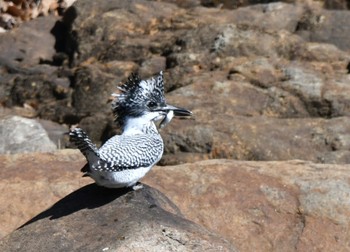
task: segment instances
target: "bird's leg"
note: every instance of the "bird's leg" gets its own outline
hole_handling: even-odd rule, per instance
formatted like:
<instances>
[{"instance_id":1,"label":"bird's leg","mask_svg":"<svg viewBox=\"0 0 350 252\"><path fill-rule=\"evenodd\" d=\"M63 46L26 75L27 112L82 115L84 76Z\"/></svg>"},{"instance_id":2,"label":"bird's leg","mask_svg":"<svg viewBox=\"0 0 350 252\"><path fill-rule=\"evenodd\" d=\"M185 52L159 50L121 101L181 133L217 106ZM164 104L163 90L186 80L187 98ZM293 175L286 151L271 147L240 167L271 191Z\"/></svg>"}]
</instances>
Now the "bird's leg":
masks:
<instances>
[{"instance_id":1,"label":"bird's leg","mask_svg":"<svg viewBox=\"0 0 350 252\"><path fill-rule=\"evenodd\" d=\"M135 191L139 190L143 188L143 184L139 182L136 183L136 184L132 186L132 189Z\"/></svg>"}]
</instances>

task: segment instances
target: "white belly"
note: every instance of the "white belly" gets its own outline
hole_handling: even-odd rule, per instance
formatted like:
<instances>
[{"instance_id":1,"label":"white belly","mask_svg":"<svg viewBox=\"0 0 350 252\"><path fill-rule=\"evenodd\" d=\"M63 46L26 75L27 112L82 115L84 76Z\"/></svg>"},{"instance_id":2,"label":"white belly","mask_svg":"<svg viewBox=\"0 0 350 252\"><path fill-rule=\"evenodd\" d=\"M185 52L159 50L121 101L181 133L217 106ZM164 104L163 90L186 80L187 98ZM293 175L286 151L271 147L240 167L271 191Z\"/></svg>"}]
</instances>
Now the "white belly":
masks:
<instances>
[{"instance_id":1,"label":"white belly","mask_svg":"<svg viewBox=\"0 0 350 252\"><path fill-rule=\"evenodd\" d=\"M95 181L98 185L110 188L115 188L130 187L136 184L139 180L145 176L148 171L153 167L151 166L149 167L143 167L135 169L132 169L115 172L103 172L93 171L89 174Z\"/></svg>"}]
</instances>

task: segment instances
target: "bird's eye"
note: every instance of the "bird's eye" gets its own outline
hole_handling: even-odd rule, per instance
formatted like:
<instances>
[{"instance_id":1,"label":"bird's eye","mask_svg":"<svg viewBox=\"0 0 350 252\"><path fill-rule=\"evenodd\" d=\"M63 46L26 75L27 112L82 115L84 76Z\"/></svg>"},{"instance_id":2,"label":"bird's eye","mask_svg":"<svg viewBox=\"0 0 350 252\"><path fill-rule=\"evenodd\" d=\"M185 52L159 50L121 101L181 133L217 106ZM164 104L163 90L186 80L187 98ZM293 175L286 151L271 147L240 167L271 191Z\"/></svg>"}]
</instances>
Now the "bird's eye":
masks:
<instances>
[{"instance_id":1,"label":"bird's eye","mask_svg":"<svg viewBox=\"0 0 350 252\"><path fill-rule=\"evenodd\" d=\"M150 101L148 104L149 109L150 108L153 108L157 106L157 103L153 101Z\"/></svg>"}]
</instances>

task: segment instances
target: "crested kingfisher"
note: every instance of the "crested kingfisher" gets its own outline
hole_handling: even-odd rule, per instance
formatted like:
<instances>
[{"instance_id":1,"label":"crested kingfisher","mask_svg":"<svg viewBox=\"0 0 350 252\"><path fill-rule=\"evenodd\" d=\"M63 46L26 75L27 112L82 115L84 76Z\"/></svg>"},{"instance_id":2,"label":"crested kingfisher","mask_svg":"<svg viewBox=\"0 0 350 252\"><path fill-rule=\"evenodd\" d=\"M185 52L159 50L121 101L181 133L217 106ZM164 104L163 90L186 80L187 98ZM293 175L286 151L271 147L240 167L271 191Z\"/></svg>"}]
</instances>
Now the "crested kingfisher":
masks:
<instances>
[{"instance_id":1,"label":"crested kingfisher","mask_svg":"<svg viewBox=\"0 0 350 252\"><path fill-rule=\"evenodd\" d=\"M132 74L125 83L118 87L120 93L116 94L111 94L115 97L112 103L112 108L115 119L122 129L122 133L111 138L99 148L95 146L83 130L79 128L75 128L70 131L70 139L78 148L86 158L87 163L81 170L85 176L90 176L98 185L110 188L134 187L139 180L144 177L149 170L160 160L163 154L164 144L161 136L158 131L158 127L162 128L170 122L174 116L185 117L190 117L193 113L186 109L173 106L166 103L164 92L164 87L163 74L162 71L157 75L147 80L141 80L137 74Z\"/></svg>"}]
</instances>

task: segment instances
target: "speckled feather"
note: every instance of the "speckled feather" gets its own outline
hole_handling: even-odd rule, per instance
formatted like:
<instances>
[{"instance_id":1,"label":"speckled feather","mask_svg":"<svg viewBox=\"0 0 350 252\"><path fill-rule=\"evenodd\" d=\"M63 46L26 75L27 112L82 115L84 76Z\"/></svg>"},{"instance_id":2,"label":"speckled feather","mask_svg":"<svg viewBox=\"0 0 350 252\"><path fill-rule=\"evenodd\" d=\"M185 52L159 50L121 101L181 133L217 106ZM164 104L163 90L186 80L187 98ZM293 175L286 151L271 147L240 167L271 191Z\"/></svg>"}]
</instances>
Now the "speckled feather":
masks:
<instances>
[{"instance_id":1,"label":"speckled feather","mask_svg":"<svg viewBox=\"0 0 350 252\"><path fill-rule=\"evenodd\" d=\"M159 134L149 134L127 135L116 135L110 139L99 149L94 145L83 130L79 128L75 128L70 133L70 140L75 143L78 148L89 160L89 164L91 168L97 171L112 172L116 172L131 169L136 169L140 167L146 167L154 165L158 161L162 154L164 148L162 139ZM89 172L88 167L87 170L81 170L84 172Z\"/></svg>"},{"instance_id":2,"label":"speckled feather","mask_svg":"<svg viewBox=\"0 0 350 252\"><path fill-rule=\"evenodd\" d=\"M92 165L92 169L93 168L100 171L112 171L110 172L120 171L128 169L136 169L140 167L147 167L152 165L157 162L159 158L163 152L163 142L160 136L155 134L150 135L144 134L139 135L121 135L115 136L108 141L99 149L99 153L100 157L104 162L99 165L98 164Z\"/></svg>"}]
</instances>

